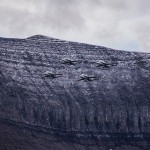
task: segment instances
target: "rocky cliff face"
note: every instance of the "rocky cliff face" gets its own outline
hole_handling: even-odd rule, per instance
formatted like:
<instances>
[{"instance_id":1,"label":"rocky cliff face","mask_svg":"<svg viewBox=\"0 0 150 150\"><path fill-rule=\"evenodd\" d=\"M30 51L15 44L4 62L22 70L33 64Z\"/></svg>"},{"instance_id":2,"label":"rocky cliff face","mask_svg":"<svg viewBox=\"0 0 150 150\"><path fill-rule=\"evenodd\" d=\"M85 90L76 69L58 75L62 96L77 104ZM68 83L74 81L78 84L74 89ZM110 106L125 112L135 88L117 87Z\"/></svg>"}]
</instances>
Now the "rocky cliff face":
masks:
<instances>
[{"instance_id":1,"label":"rocky cliff face","mask_svg":"<svg viewBox=\"0 0 150 150\"><path fill-rule=\"evenodd\" d=\"M109 49L104 47L85 44L81 43L69 42L38 35L24 39L10 39L0 38L0 127L0 149L14 149L26 149L40 149L44 150L51 149L55 149L59 150L66 149L70 150L79 149L117 149L150 149L150 61L150 54L142 53L120 51ZM49 78L43 74L48 71L54 74L63 74L57 78ZM81 78L83 74L89 77L96 77L96 80L88 81ZM75 64L62 63L63 59L70 60L76 60ZM100 60L107 64L103 65L99 64Z\"/></svg>"}]
</instances>

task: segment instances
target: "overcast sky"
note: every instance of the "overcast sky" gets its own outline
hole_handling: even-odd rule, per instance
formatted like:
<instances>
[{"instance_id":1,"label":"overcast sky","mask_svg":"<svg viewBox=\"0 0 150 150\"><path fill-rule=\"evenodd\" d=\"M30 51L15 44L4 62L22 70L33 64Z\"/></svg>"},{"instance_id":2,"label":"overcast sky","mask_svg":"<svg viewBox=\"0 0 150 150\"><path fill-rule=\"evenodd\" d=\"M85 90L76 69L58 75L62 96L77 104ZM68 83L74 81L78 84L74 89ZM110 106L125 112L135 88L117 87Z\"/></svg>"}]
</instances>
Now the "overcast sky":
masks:
<instances>
[{"instance_id":1,"label":"overcast sky","mask_svg":"<svg viewBox=\"0 0 150 150\"><path fill-rule=\"evenodd\" d=\"M122 50L140 51L145 52L150 52L150 0L0 0L0 37L6 37L25 38L34 35L40 34L56 38L99 45Z\"/></svg>"}]
</instances>

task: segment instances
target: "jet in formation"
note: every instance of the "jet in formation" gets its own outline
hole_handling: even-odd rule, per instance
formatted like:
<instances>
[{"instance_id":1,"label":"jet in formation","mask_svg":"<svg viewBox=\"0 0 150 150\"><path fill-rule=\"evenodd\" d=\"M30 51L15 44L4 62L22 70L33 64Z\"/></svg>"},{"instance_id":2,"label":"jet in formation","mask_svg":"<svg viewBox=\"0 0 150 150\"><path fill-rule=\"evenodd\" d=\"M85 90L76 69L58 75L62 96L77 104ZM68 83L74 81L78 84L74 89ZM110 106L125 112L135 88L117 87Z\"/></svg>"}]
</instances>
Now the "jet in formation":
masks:
<instances>
[{"instance_id":1,"label":"jet in formation","mask_svg":"<svg viewBox=\"0 0 150 150\"><path fill-rule=\"evenodd\" d=\"M78 62L76 60L64 59L63 59L61 63L64 64L70 65L74 65Z\"/></svg>"},{"instance_id":2,"label":"jet in formation","mask_svg":"<svg viewBox=\"0 0 150 150\"><path fill-rule=\"evenodd\" d=\"M81 81L82 80L86 82L91 81L97 80L99 79L95 76L90 76L83 74L81 76L80 74L80 79L77 81Z\"/></svg>"},{"instance_id":3,"label":"jet in formation","mask_svg":"<svg viewBox=\"0 0 150 150\"><path fill-rule=\"evenodd\" d=\"M44 77L47 77L51 79L57 78L62 76L64 74L59 74L58 72L58 74L47 71L47 72L44 73Z\"/></svg>"},{"instance_id":4,"label":"jet in formation","mask_svg":"<svg viewBox=\"0 0 150 150\"><path fill-rule=\"evenodd\" d=\"M108 62L103 60L98 60L100 61L96 62L97 65L95 66L103 69L110 69L111 66L117 66L117 62Z\"/></svg>"}]
</instances>

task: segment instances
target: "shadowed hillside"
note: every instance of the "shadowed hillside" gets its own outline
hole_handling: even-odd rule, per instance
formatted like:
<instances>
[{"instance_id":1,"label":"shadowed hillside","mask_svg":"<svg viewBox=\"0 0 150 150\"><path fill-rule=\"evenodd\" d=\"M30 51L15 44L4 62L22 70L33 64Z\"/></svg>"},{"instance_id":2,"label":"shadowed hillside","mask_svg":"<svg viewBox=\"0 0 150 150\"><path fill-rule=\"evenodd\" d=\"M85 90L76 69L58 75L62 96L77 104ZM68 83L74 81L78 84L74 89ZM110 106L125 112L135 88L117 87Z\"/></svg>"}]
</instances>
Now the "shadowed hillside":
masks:
<instances>
[{"instance_id":1,"label":"shadowed hillside","mask_svg":"<svg viewBox=\"0 0 150 150\"><path fill-rule=\"evenodd\" d=\"M71 42L55 39L39 35L23 39L12 39L0 38L0 149L5 150L56 150L118 150L150 150L150 54L143 53L119 51L99 46L90 45L81 43Z\"/></svg>"}]
</instances>

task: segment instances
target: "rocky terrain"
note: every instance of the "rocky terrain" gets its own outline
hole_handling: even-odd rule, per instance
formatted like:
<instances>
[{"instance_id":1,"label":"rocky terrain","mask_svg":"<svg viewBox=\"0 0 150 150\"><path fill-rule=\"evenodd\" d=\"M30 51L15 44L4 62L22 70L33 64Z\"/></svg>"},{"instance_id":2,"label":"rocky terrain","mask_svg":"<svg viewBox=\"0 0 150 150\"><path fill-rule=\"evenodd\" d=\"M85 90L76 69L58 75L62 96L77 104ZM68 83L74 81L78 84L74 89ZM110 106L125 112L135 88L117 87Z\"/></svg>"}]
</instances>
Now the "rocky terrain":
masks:
<instances>
[{"instance_id":1,"label":"rocky terrain","mask_svg":"<svg viewBox=\"0 0 150 150\"><path fill-rule=\"evenodd\" d=\"M150 53L142 53L122 51L115 50L108 48L80 43L65 41L38 35L23 39L16 39L0 38L0 150L150 150ZM49 75L45 76L46 72L54 75L60 74L62 75L52 79ZM73 63L67 63L67 60L74 61ZM82 76L87 77L83 79Z\"/></svg>"}]
</instances>

